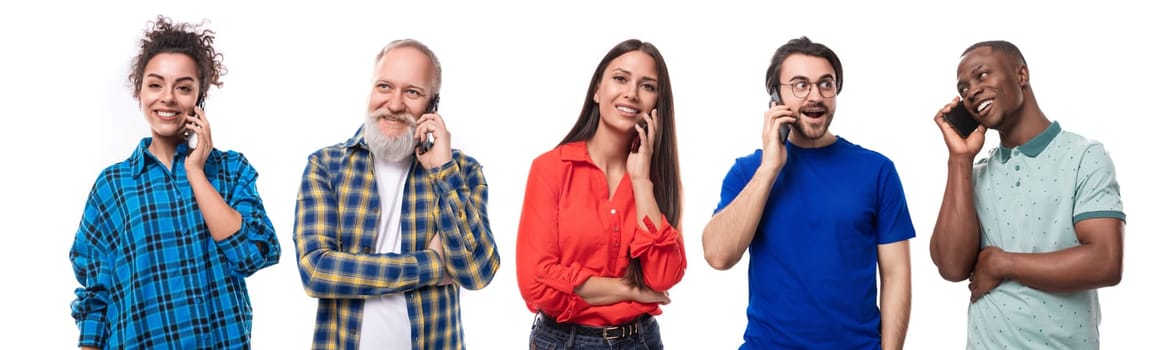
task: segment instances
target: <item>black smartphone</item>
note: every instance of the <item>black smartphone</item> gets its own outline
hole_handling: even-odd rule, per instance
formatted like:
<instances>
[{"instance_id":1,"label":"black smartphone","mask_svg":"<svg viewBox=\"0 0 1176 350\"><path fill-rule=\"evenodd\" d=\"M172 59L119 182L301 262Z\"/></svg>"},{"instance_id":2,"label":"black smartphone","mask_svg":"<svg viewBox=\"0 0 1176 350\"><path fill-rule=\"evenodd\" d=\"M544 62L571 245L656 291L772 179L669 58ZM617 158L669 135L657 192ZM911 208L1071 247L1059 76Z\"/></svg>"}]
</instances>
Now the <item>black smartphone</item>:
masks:
<instances>
[{"instance_id":1,"label":"black smartphone","mask_svg":"<svg viewBox=\"0 0 1176 350\"><path fill-rule=\"evenodd\" d=\"M779 93L779 87L771 88L769 108L773 106L773 101L775 105L783 105L783 103ZM789 134L790 130L789 124L785 124L780 127L779 131L780 143L785 144Z\"/></svg>"},{"instance_id":2,"label":"black smartphone","mask_svg":"<svg viewBox=\"0 0 1176 350\"><path fill-rule=\"evenodd\" d=\"M192 135L189 131L185 131L185 137L188 144L190 150L194 150L199 144L199 138ZM201 96L197 98L196 106L202 109L204 108L204 98L205 97ZM197 116L194 108L190 113L191 116Z\"/></svg>"},{"instance_id":3,"label":"black smartphone","mask_svg":"<svg viewBox=\"0 0 1176 350\"><path fill-rule=\"evenodd\" d=\"M945 118L962 138L966 138L978 127L979 123L973 117L961 101L945 115Z\"/></svg>"},{"instance_id":4,"label":"black smartphone","mask_svg":"<svg viewBox=\"0 0 1176 350\"><path fill-rule=\"evenodd\" d=\"M417 153L422 155L430 150L434 144L434 137L431 132L426 134L426 139L422 141L417 144ZM436 113L437 111L440 97L439 94L434 96L432 100L431 99L424 112L425 114Z\"/></svg>"}]
</instances>

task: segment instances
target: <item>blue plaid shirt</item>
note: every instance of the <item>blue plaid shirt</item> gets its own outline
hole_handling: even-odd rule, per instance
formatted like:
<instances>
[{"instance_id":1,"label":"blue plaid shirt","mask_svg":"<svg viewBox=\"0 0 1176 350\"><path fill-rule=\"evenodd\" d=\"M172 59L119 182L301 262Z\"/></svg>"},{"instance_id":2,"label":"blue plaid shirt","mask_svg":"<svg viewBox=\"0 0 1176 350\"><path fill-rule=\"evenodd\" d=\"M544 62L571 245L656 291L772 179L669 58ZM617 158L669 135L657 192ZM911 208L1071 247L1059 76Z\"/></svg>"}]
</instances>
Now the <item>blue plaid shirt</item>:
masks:
<instances>
[{"instance_id":1,"label":"blue plaid shirt","mask_svg":"<svg viewBox=\"0 0 1176 350\"><path fill-rule=\"evenodd\" d=\"M490 228L486 209L487 189L481 165L474 159L454 149L451 161L434 169L424 169L418 161L414 161L404 189L401 221L402 253L376 253L380 205L373 158L364 141L362 128L346 142L323 148L309 156L297 199L294 229L300 275L307 295L320 298L312 349L357 349L365 297L404 292L409 314L413 349L464 349L458 288L479 289L489 284L499 266L499 257ZM438 234L442 236L446 258L427 248L428 241ZM435 286L444 276L445 271L453 278L454 284Z\"/></svg>"},{"instance_id":2,"label":"blue plaid shirt","mask_svg":"<svg viewBox=\"0 0 1176 350\"><path fill-rule=\"evenodd\" d=\"M242 218L240 230L222 241L214 241L206 226L187 179L184 163L188 149L186 144L179 145L170 171L147 150L152 138L144 138L129 158L102 171L92 188L69 257L81 287L76 289L76 300L71 304L72 314L80 331L79 345L111 349L249 349L252 313L244 277L279 262L280 246L255 186L258 174L242 154L213 149L203 169L213 187Z\"/></svg>"}]
</instances>

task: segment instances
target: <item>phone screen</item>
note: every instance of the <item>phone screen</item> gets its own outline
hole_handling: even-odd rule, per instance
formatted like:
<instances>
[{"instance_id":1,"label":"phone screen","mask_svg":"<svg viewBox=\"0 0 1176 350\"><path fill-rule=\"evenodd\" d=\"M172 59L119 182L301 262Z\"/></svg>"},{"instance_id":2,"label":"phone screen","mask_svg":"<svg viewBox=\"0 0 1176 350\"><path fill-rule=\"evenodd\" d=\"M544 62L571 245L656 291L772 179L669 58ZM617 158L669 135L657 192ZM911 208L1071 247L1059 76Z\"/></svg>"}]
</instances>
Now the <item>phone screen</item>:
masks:
<instances>
[{"instance_id":1,"label":"phone screen","mask_svg":"<svg viewBox=\"0 0 1176 350\"><path fill-rule=\"evenodd\" d=\"M945 118L962 138L966 138L977 128L979 124L966 108L962 102L959 102L945 117Z\"/></svg>"}]
</instances>

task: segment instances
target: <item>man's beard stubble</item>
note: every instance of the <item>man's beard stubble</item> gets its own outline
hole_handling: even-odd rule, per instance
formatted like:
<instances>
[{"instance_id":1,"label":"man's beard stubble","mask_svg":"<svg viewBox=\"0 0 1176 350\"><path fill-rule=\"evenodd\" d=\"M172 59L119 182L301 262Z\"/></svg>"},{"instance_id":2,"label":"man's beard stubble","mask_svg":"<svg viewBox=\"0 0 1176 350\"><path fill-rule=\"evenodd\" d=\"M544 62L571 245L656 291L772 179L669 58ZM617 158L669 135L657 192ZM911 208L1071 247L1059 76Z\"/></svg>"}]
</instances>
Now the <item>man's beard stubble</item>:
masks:
<instances>
[{"instance_id":1,"label":"man's beard stubble","mask_svg":"<svg viewBox=\"0 0 1176 350\"><path fill-rule=\"evenodd\" d=\"M829 131L833 115L832 116L832 111L823 101L804 105L800 110L807 108L819 107L825 110L824 123L816 128L812 127L808 124L802 122L798 119L804 118L804 115L797 115L798 121L795 123L796 129L799 132L803 139L813 140L817 140L825 136Z\"/></svg>"}]
</instances>

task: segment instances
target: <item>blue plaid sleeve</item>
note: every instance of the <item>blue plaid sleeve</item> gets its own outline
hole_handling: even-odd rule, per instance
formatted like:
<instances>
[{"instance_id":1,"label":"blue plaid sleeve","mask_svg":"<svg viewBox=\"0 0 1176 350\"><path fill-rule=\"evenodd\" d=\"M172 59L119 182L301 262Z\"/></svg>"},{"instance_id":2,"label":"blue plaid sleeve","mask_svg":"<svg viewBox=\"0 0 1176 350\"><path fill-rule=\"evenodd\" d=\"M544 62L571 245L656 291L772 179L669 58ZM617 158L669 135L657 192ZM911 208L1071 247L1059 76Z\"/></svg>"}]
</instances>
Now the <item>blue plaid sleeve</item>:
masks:
<instances>
[{"instance_id":1,"label":"blue plaid sleeve","mask_svg":"<svg viewBox=\"0 0 1176 350\"><path fill-rule=\"evenodd\" d=\"M82 285L74 291L76 298L71 304L71 313L80 332L79 339L79 346L103 347L106 341L108 325L105 316L107 307L110 302L110 289L112 285L110 254L110 243L113 230L110 224L107 208L107 199L113 198L112 188L107 180L107 175L105 171L94 184L87 200L79 228L69 255L77 281Z\"/></svg>"},{"instance_id":2,"label":"blue plaid sleeve","mask_svg":"<svg viewBox=\"0 0 1176 350\"><path fill-rule=\"evenodd\" d=\"M236 152L228 152L223 155L228 158L222 163L224 171L219 171L217 176L223 176L232 181L225 181L232 186L224 200L241 215L242 220L240 230L217 244L218 248L227 258L235 273L245 276L249 276L261 269L278 263L280 256L280 246L273 226L266 213L256 186L256 181L259 175L244 156Z\"/></svg>"}]
</instances>

